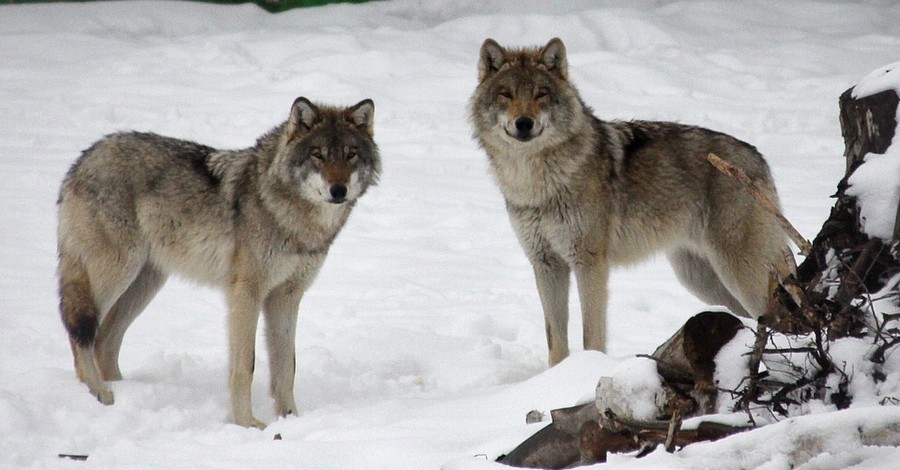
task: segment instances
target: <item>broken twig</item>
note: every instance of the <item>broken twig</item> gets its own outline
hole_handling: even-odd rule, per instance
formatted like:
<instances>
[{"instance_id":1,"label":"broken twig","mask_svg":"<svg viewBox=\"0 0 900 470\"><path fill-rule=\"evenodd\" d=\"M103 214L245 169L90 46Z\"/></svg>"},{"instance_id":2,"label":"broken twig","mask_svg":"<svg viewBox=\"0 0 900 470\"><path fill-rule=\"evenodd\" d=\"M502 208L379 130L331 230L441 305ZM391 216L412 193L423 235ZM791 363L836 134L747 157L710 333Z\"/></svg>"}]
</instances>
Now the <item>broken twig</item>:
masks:
<instances>
[{"instance_id":1,"label":"broken twig","mask_svg":"<svg viewBox=\"0 0 900 470\"><path fill-rule=\"evenodd\" d=\"M811 251L812 247L811 243L800 234L775 205L763 192L756 183L751 180L742 169L724 160L713 153L710 153L707 158L709 162L721 172L736 179L744 185L745 187L764 209L776 217L783 229L791 239L800 249L802 254L806 255Z\"/></svg>"}]
</instances>

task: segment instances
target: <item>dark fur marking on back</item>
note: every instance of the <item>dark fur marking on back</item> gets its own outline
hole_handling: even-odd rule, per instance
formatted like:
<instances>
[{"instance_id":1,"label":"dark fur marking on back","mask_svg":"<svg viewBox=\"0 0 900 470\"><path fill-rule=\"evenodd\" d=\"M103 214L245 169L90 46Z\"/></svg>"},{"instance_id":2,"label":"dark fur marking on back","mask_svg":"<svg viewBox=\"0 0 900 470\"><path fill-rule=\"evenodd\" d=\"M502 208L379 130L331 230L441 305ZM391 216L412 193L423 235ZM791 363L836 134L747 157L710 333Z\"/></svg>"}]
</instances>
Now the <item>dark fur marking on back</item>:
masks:
<instances>
[{"instance_id":1,"label":"dark fur marking on back","mask_svg":"<svg viewBox=\"0 0 900 470\"><path fill-rule=\"evenodd\" d=\"M642 129L639 127L633 126L629 128L630 131L629 140L623 143L623 167L627 168L632 157L637 152L651 142L652 138Z\"/></svg>"},{"instance_id":2,"label":"dark fur marking on back","mask_svg":"<svg viewBox=\"0 0 900 470\"><path fill-rule=\"evenodd\" d=\"M211 171L208 165L208 160L210 156L215 150L208 147L202 147L193 151L183 153L184 157L189 161L192 170L201 176L212 187L217 187L221 182L220 178Z\"/></svg>"}]
</instances>

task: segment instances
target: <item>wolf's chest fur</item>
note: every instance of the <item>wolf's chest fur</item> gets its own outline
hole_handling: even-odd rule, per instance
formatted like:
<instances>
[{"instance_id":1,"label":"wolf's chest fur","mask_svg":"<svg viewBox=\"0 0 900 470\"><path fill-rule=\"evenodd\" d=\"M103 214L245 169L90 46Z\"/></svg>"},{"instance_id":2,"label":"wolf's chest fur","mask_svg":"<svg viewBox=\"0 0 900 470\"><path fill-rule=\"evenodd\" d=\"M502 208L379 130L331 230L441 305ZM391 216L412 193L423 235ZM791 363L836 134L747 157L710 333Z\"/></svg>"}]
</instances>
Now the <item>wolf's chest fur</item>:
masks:
<instances>
[{"instance_id":1,"label":"wolf's chest fur","mask_svg":"<svg viewBox=\"0 0 900 470\"><path fill-rule=\"evenodd\" d=\"M604 182L598 185L597 164L591 161L593 151L581 149L572 154L573 149L567 148L528 154L515 155L510 152L502 151L491 154L491 166L498 184L505 198L508 213L518 235L524 243L535 246L545 244L545 248L574 263L585 251L585 244L593 244L594 239L605 239L606 224L596 224L598 220L605 219L606 212L601 209L608 196L609 186Z\"/></svg>"},{"instance_id":2,"label":"wolf's chest fur","mask_svg":"<svg viewBox=\"0 0 900 470\"><path fill-rule=\"evenodd\" d=\"M573 142L550 149L545 149L529 153L518 151L507 146L495 147L489 150L491 167L499 187L507 202L517 206L544 207L548 210L553 210L553 206L577 205L587 178L595 178L598 170L597 160L591 162L591 158L596 152L589 144L595 139L584 139L589 142Z\"/></svg>"}]
</instances>

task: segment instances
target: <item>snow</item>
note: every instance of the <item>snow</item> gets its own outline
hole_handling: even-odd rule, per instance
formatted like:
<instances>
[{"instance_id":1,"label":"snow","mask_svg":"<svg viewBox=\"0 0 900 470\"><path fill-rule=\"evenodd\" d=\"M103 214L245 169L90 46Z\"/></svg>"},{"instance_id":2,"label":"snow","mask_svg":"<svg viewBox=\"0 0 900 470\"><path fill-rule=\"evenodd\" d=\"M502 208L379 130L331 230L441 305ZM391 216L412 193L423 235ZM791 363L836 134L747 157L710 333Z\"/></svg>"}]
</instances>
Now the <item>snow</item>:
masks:
<instances>
[{"instance_id":1,"label":"snow","mask_svg":"<svg viewBox=\"0 0 900 470\"><path fill-rule=\"evenodd\" d=\"M547 371L543 321L531 270L510 229L501 198L488 173L485 157L471 139L465 104L475 86L477 51L486 36L508 45L542 44L557 35L567 43L571 77L599 117L676 120L724 131L757 146L770 162L787 216L808 239L815 235L833 203L828 197L845 170L836 98L865 72L897 61L900 7L890 1L834 2L584 1L406 0L330 6L271 15L256 7L144 1L0 6L0 126L4 137L0 142L0 329L0 468L278 468L343 469L500 468L492 462L544 425L525 425L525 413L573 405L592 398L599 376L608 375L635 354L650 353L704 305L682 288L662 258L612 274L609 355L575 350L570 359ZM118 130L147 130L225 148L243 148L287 116L290 103L301 94L317 101L350 105L368 97L376 102L375 129L385 164L381 184L360 201L301 307L297 344L299 417L276 419L267 392L267 356L258 354L252 401L257 417L273 424L261 432L228 424L227 372L223 301L219 292L172 280L128 332L120 360L125 380L112 384L118 402L109 408L98 404L75 378L67 339L58 318L55 279L55 203L60 180L80 152L103 135ZM877 407L873 400L900 394L900 357L887 357L888 378L877 392L845 412L824 404L806 416L671 455L660 450L639 461L631 455L613 456L606 468L893 468L900 450L876 446L856 431L900 421L898 407ZM570 338L580 338L581 324L574 295ZM58 458L59 453L90 455L84 463Z\"/></svg>"},{"instance_id":2,"label":"snow","mask_svg":"<svg viewBox=\"0 0 900 470\"><path fill-rule=\"evenodd\" d=\"M848 195L856 197L860 210L860 220L862 231L871 237L876 237L886 241L892 240L897 212L897 206L900 202L900 145L891 145L884 154L871 153L865 156L864 163L857 168L848 180L849 186L846 191ZM900 123L900 108L896 116Z\"/></svg>"},{"instance_id":3,"label":"snow","mask_svg":"<svg viewBox=\"0 0 900 470\"><path fill-rule=\"evenodd\" d=\"M852 94L853 97L859 99L889 90L895 90L900 95L900 61L877 68L861 79L854 87Z\"/></svg>"},{"instance_id":4,"label":"snow","mask_svg":"<svg viewBox=\"0 0 900 470\"><path fill-rule=\"evenodd\" d=\"M873 154L866 155L863 165L857 168L846 182L850 184L846 194L856 197L860 210L860 222L863 232L872 237L890 240L893 236L898 204L900 204L900 145L891 145L883 155ZM853 88L853 98L862 98L889 90L893 90L900 94L900 61L875 69L864 77ZM900 109L898 109L896 122L900 122Z\"/></svg>"},{"instance_id":5,"label":"snow","mask_svg":"<svg viewBox=\"0 0 900 470\"><path fill-rule=\"evenodd\" d=\"M884 154L870 154L865 157L864 164L857 168L848 180L850 186L846 193L857 198L860 209L860 219L863 232L870 236L888 240L892 240L897 211L897 206L900 202L900 145L891 145ZM900 94L900 61L877 68L862 78L854 87L853 94L854 98L861 98L889 90L893 90ZM896 122L900 123L900 108L898 108ZM899 131L894 135L900 135Z\"/></svg>"},{"instance_id":6,"label":"snow","mask_svg":"<svg viewBox=\"0 0 900 470\"><path fill-rule=\"evenodd\" d=\"M618 416L641 421L651 421L656 419L664 408L666 401L665 391L662 387L662 379L658 374L655 360L645 357L635 357L623 361L611 371L600 378L596 391L596 405L598 409L604 410L609 409Z\"/></svg>"},{"instance_id":7,"label":"snow","mask_svg":"<svg viewBox=\"0 0 900 470\"><path fill-rule=\"evenodd\" d=\"M756 337L754 331L747 327L739 329L736 333L735 337L721 348L715 359L714 381L721 390L740 390L749 374L749 354L752 350ZM717 400L717 411L721 414L727 414L733 410L738 398L726 393L719 393Z\"/></svg>"}]
</instances>

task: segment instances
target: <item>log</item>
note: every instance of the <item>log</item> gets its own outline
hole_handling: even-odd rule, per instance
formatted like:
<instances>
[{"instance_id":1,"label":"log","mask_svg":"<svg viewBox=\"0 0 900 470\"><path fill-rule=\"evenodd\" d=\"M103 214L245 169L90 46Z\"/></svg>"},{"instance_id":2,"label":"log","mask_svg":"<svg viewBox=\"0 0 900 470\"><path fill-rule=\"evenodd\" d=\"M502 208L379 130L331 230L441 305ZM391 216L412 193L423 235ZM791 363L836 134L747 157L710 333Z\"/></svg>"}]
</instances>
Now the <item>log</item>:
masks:
<instances>
[{"instance_id":1,"label":"log","mask_svg":"<svg viewBox=\"0 0 900 470\"><path fill-rule=\"evenodd\" d=\"M552 422L533 435L509 453L498 458L497 462L516 467L527 468L541 468L556 469L565 468L579 462L581 458L580 439L581 428L585 423L598 421L599 415L594 402L551 411Z\"/></svg>"},{"instance_id":2,"label":"log","mask_svg":"<svg viewBox=\"0 0 900 470\"><path fill-rule=\"evenodd\" d=\"M657 361L657 370L664 380L664 385L690 398L696 409L689 409L691 404L678 406L673 402L670 411L670 415L677 409L686 417L715 412L716 405L716 389L714 381L715 358L721 348L731 340L742 326L742 322L732 315L724 312L702 312L689 319L681 329L655 350L651 357Z\"/></svg>"},{"instance_id":3,"label":"log","mask_svg":"<svg viewBox=\"0 0 900 470\"><path fill-rule=\"evenodd\" d=\"M664 444L668 450L683 446L691 442L721 437L724 428L705 426L703 431L680 431L680 419L715 411L714 360L720 349L733 338L743 324L735 316L724 312L701 312L693 317L649 357L655 360L666 391L666 409L660 411L666 420L648 422L636 421L609 411L601 415L595 402L551 411L552 423L543 428L507 454L497 458L498 462L515 467L552 469L605 462L608 452L628 452L651 449Z\"/></svg>"}]
</instances>

